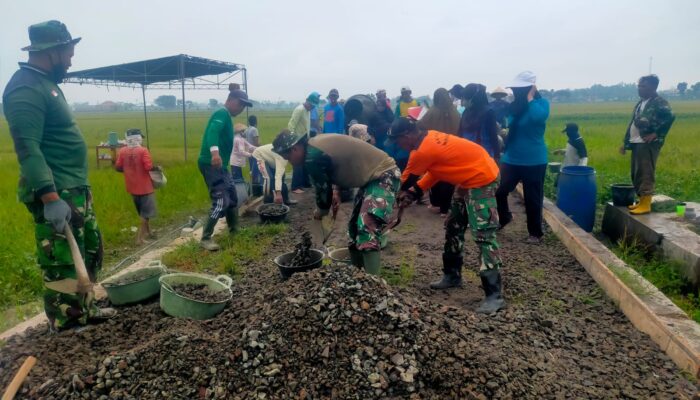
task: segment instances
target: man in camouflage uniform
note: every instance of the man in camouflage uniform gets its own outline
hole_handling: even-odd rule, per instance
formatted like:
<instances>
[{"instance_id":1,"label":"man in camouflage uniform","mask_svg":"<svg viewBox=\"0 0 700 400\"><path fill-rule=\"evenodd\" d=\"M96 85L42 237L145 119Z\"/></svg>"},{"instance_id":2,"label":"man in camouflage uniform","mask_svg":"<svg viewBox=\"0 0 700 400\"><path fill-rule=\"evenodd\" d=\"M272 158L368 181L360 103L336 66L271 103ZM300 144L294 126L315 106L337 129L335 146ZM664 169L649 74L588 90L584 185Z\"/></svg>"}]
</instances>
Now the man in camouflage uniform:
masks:
<instances>
[{"instance_id":1,"label":"man in camouflage uniform","mask_svg":"<svg viewBox=\"0 0 700 400\"><path fill-rule=\"evenodd\" d=\"M445 243L443 253L443 279L430 284L432 289L444 289L462 286L461 272L463 263L464 237L467 225L471 227L472 237L479 248L480 260L480 275L485 298L476 311L482 313L493 313L505 307L503 296L500 270L502 263L498 252L499 246L495 236L499 225L495 194L499 181L499 169L495 162L481 146L468 140L438 131L425 131L417 126L416 121L402 117L393 122L389 136L401 148L410 152L408 164L403 173L398 202L403 208L419 198L438 181L450 183L456 187L449 213L445 222Z\"/></svg>"},{"instance_id":2,"label":"man in camouflage uniform","mask_svg":"<svg viewBox=\"0 0 700 400\"><path fill-rule=\"evenodd\" d=\"M58 329L78 324L86 324L88 320L109 318L115 314L114 309L100 309L94 306L94 293L78 294L76 273L71 252L64 233L67 226L71 228L83 256L90 278L94 281L102 263L102 241L92 207L92 199L87 180L87 147L58 83L62 81L71 63L75 45L81 38L73 39L64 24L57 21L48 21L28 27L31 45L21 49L29 52L28 63L22 63L7 85L3 94L3 108L14 143L20 167L19 198L27 207L34 219L39 264L43 271L45 288L43 299L51 329Z\"/></svg>"},{"instance_id":3,"label":"man in camouflage uniform","mask_svg":"<svg viewBox=\"0 0 700 400\"><path fill-rule=\"evenodd\" d=\"M624 138L624 143L620 150L621 155L625 155L627 149L632 151L631 164L631 178L640 201L630 207L630 214L639 215L651 212L651 200L653 195L655 183L655 172L657 160L665 139L675 119L669 103L657 93L659 78L655 75L648 75L640 78L638 84L638 92L640 100L635 107L633 114Z\"/></svg>"},{"instance_id":4,"label":"man in camouflage uniform","mask_svg":"<svg viewBox=\"0 0 700 400\"><path fill-rule=\"evenodd\" d=\"M380 253L384 232L393 208L400 180L400 172L392 158L382 151L365 141L344 135L320 135L307 140L305 136L296 135L287 131L282 131L273 142L274 150L294 165L303 165L308 172L315 190L317 208L314 214L314 219L319 220L332 209L335 218L340 202L340 189L345 188L359 188L348 225L349 247L353 265L364 268L366 272L377 275L380 271Z\"/></svg>"}]
</instances>

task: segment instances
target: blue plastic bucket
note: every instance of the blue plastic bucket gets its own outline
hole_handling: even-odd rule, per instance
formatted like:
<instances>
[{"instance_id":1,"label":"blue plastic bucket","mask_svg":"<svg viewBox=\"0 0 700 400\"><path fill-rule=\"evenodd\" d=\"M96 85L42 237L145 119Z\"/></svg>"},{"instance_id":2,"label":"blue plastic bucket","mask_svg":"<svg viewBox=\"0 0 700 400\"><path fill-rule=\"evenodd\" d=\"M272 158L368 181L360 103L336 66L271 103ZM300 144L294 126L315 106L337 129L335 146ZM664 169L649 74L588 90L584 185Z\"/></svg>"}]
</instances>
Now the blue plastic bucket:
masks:
<instances>
[{"instance_id":1,"label":"blue plastic bucket","mask_svg":"<svg viewBox=\"0 0 700 400\"><path fill-rule=\"evenodd\" d=\"M556 205L559 208L583 229L588 232L592 231L595 220L597 187L596 186L596 173L594 168L586 166L567 166L562 169L560 173L557 191L557 200Z\"/></svg>"}]
</instances>

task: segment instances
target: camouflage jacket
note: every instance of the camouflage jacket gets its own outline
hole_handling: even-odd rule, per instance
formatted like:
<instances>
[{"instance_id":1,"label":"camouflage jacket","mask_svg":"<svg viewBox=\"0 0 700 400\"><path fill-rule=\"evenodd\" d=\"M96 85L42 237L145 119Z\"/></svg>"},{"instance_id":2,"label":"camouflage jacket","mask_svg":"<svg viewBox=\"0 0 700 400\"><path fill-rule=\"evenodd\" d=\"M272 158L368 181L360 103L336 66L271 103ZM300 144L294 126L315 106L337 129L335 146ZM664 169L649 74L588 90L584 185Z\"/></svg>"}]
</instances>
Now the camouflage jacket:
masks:
<instances>
[{"instance_id":1,"label":"camouflage jacket","mask_svg":"<svg viewBox=\"0 0 700 400\"><path fill-rule=\"evenodd\" d=\"M649 100L642 112L637 115L637 110L640 106L643 100L639 101L634 108L633 114L625 135L624 144L627 149L630 149L630 129L633 122L639 130L641 137L653 133L657 135L657 140L660 144L664 143L665 138L669 131L675 119L669 103L663 98L657 95Z\"/></svg>"}]
</instances>

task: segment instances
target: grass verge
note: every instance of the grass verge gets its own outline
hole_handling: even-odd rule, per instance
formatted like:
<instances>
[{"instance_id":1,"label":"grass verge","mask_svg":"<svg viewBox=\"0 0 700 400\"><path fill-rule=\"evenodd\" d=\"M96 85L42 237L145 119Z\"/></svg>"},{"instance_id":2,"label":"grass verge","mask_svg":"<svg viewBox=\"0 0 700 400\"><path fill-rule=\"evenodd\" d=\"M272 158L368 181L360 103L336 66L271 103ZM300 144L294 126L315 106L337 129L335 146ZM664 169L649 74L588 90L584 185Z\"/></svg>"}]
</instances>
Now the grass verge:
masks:
<instances>
[{"instance_id":1,"label":"grass verge","mask_svg":"<svg viewBox=\"0 0 700 400\"><path fill-rule=\"evenodd\" d=\"M269 224L265 225L255 225L241 228L237 234L233 235L222 234L214 237L221 248L218 252L209 252L201 248L197 240L192 240L163 256L162 261L168 268L183 271L200 272L214 274L226 274L236 279L244 273L248 265L260 262L265 256L265 252L276 235L283 233L287 228L287 224Z\"/></svg>"},{"instance_id":2,"label":"grass verge","mask_svg":"<svg viewBox=\"0 0 700 400\"><path fill-rule=\"evenodd\" d=\"M679 274L680 267L679 263L669 260L665 260L659 253L649 253L645 247L636 241L632 240L627 242L622 241L612 249L615 254L663 293L693 320L700 323L700 300L697 290ZM613 269L620 279L637 294L634 285L630 286L623 276Z\"/></svg>"}]
</instances>

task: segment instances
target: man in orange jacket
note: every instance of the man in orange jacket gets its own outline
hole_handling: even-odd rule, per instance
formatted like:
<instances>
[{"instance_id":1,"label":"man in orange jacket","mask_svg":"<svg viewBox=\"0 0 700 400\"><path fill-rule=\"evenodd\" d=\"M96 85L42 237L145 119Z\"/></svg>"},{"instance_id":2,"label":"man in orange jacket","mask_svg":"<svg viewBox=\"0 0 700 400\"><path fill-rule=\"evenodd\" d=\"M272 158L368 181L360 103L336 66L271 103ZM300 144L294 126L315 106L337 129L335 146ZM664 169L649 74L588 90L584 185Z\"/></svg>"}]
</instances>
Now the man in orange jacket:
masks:
<instances>
[{"instance_id":1,"label":"man in orange jacket","mask_svg":"<svg viewBox=\"0 0 700 400\"><path fill-rule=\"evenodd\" d=\"M476 310L480 313L493 313L505 307L505 302L502 296L502 287L500 271L502 262L498 253L499 244L496 239L496 232L499 226L495 195L499 180L499 169L495 162L482 147L468 140L437 131L426 131L419 128L414 120L402 117L393 122L389 136L403 149L410 152L408 164L402 175L402 183L398 199L402 207L420 198L422 192L430 188L439 181L447 182L456 186L450 210L445 223L446 239L443 254L443 278L429 286L434 289L445 289L462 285L461 272L463 261L464 236L468 224L471 228L472 236L480 251L480 273L485 299Z\"/></svg>"}]
</instances>

